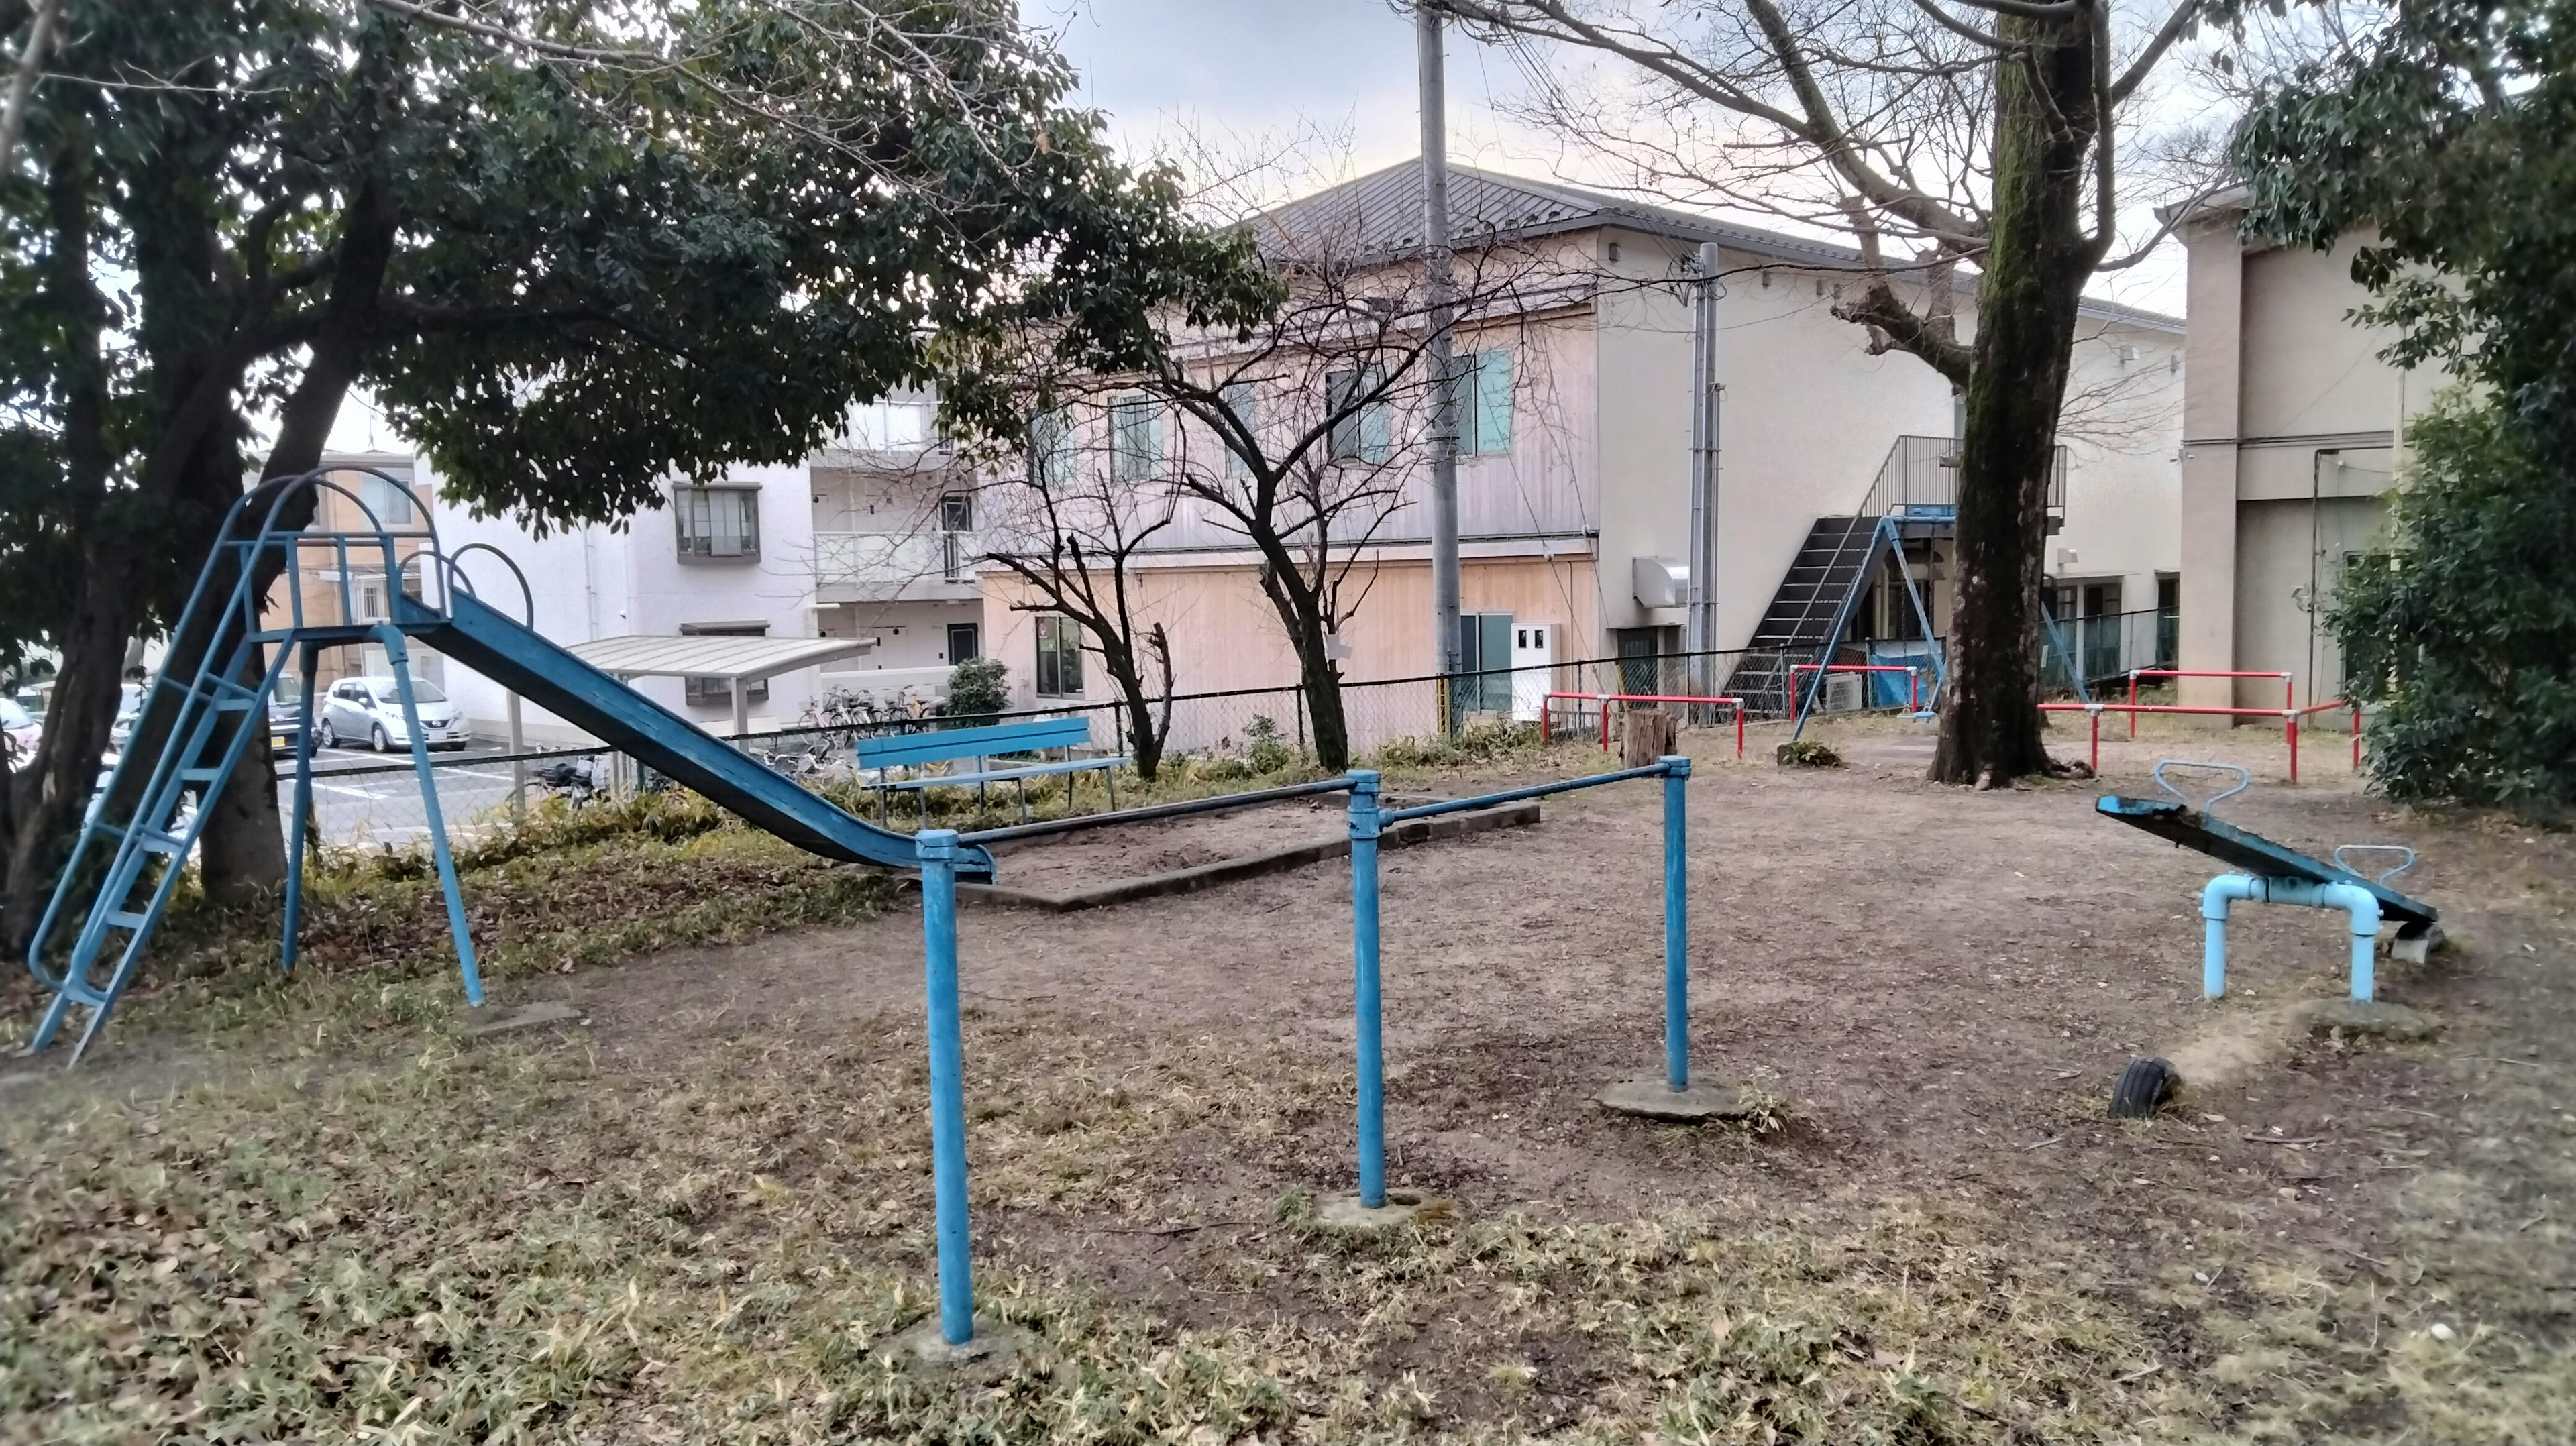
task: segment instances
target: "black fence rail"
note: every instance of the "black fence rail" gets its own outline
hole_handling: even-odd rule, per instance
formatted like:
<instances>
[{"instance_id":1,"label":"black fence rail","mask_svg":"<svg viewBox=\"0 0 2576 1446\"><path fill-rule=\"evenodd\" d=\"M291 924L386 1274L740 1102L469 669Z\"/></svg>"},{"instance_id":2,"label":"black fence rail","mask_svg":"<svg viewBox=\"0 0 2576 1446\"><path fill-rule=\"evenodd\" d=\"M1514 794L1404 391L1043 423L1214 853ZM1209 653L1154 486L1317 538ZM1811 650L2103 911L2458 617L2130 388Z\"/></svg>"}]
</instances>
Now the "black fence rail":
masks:
<instances>
[{"instance_id":1,"label":"black fence rail","mask_svg":"<svg viewBox=\"0 0 2576 1446\"><path fill-rule=\"evenodd\" d=\"M1438 756L1445 712L1460 730L1537 728L1549 694L1677 694L1724 687L1752 655L1739 651L1601 658L1468 674L1446 688L1437 676L1344 682L1337 691L1349 750L1356 759ZM431 757L431 770L450 829L461 834L502 826L547 797L575 802L656 784L653 775L611 747L572 745L508 753ZM972 715L885 718L813 723L734 736L730 740L772 768L811 787L874 780L859 764L860 743L869 738L955 727L1075 717L1090 719L1093 752L1133 756L1131 715L1120 700L1087 698ZM1317 753L1313 712L1302 688L1273 687L1182 694L1154 703L1154 727L1166 728L1165 755L1178 760L1234 759L1264 774ZM314 830L327 845L404 847L425 837L426 820L409 760L355 763L331 758L316 765ZM281 777L291 775L291 759L276 760ZM1754 707L1752 717L1778 716L1778 710ZM1684 721L1734 723L1685 713Z\"/></svg>"}]
</instances>

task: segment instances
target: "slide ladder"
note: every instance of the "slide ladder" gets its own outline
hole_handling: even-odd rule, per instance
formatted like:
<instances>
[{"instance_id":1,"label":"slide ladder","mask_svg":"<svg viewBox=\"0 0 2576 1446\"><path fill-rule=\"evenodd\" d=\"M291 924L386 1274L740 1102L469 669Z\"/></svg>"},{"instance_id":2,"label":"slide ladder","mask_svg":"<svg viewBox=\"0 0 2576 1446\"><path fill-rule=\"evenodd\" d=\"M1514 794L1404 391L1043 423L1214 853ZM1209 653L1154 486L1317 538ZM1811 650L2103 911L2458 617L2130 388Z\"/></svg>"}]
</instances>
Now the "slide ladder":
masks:
<instances>
[{"instance_id":1,"label":"slide ladder","mask_svg":"<svg viewBox=\"0 0 2576 1446\"><path fill-rule=\"evenodd\" d=\"M202 661L184 681L165 672L150 685L130 743L82 824L29 945L28 968L52 995L29 1049L47 1048L78 1008L88 1013L71 1061L77 1064L132 981L204 828L204 802L216 799L268 724L267 705L291 660L300 665L303 706L299 719L280 965L295 962L311 784L316 663L323 648L370 644L383 647L405 712L431 843L469 1004L482 1003L480 978L415 703L406 639L418 640L799 848L832 860L914 868L915 840L850 815L476 598L429 526L386 528L362 500L319 471L257 488L232 505L172 636ZM364 529L331 531L286 523L336 497L366 520ZM352 580L401 579L389 593L391 618L362 617ZM990 853L969 847L956 860L962 878L991 878ZM82 923L66 946L58 934L73 915Z\"/></svg>"}]
</instances>

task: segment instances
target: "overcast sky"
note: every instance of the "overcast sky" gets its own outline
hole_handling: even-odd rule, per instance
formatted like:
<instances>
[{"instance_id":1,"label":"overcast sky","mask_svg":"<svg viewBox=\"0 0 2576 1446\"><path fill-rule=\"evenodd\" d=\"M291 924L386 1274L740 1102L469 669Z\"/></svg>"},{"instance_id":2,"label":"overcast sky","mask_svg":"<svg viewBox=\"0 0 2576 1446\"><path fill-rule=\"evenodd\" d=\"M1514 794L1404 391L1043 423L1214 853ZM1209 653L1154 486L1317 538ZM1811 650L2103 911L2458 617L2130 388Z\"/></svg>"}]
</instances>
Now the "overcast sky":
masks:
<instances>
[{"instance_id":1,"label":"overcast sky","mask_svg":"<svg viewBox=\"0 0 2576 1446\"><path fill-rule=\"evenodd\" d=\"M1137 158L1203 144L1229 156L1298 151L1307 185L1341 180L1411 158L1420 150L1414 22L1382 0L1023 0L1026 21L1053 31L1081 77L1080 103L1104 111L1119 150ZM1588 179L1548 138L1513 124L1495 103L1508 104L1522 83L1512 60L1452 31L1448 42L1449 150L1454 162L1539 178ZM2095 291L2173 314L2182 310L2182 270L2178 247ZM401 447L364 399L353 396L334 431L334 448Z\"/></svg>"},{"instance_id":2,"label":"overcast sky","mask_svg":"<svg viewBox=\"0 0 2576 1446\"><path fill-rule=\"evenodd\" d=\"M1130 154L1150 154L1195 134L1221 141L1233 137L1244 150L1302 136L1329 161L1319 179L1340 179L1408 159L1420 151L1414 22L1383 0L1023 0L1026 20L1059 33L1063 50L1082 76L1083 101L1109 114L1112 137ZM1523 84L1513 60L1454 31L1448 37L1449 147L1453 161L1510 173L1583 182L1589 157L1569 157L1547 137L1514 124L1494 103L1509 103ZM2095 293L2179 315L2183 305L2180 250L2172 246L2135 270L2097 283Z\"/></svg>"}]
</instances>

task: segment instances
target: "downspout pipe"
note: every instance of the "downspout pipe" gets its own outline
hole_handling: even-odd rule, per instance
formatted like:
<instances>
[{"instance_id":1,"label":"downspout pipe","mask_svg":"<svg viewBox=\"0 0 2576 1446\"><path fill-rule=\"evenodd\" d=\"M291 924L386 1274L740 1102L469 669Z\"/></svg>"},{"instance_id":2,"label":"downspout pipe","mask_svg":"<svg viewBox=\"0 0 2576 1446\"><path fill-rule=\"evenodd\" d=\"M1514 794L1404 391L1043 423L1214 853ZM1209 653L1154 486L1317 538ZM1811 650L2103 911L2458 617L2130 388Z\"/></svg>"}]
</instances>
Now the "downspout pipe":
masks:
<instances>
[{"instance_id":1,"label":"downspout pipe","mask_svg":"<svg viewBox=\"0 0 2576 1446\"><path fill-rule=\"evenodd\" d=\"M2204 925L2204 995L2213 1000L2223 996L2225 976L2225 932L2232 902L2241 901L2344 910L2349 915L2351 939L2350 990L2353 999L2367 1002L2373 998L2376 937L2382 919L2377 897L2358 885L2340 882L2319 883L2303 879L2262 877L2234 873L2215 876L2203 890L2201 908Z\"/></svg>"}]
</instances>

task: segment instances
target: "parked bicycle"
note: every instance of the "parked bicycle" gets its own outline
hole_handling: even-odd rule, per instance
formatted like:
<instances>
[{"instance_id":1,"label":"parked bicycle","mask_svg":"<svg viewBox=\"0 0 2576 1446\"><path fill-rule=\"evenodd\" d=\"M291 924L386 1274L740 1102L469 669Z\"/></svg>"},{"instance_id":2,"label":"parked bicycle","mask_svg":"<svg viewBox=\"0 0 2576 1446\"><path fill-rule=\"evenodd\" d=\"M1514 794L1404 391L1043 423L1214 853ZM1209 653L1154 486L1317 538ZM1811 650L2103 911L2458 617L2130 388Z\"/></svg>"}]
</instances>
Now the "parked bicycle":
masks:
<instances>
[{"instance_id":1,"label":"parked bicycle","mask_svg":"<svg viewBox=\"0 0 2576 1446\"><path fill-rule=\"evenodd\" d=\"M531 771L530 780L539 787L577 807L592 801L603 792L595 760L585 758L551 763Z\"/></svg>"}]
</instances>

